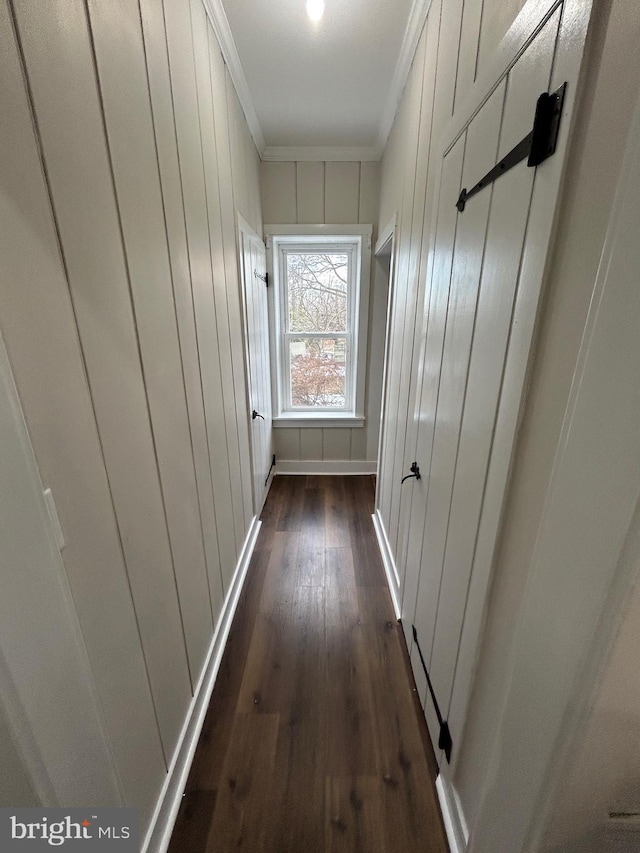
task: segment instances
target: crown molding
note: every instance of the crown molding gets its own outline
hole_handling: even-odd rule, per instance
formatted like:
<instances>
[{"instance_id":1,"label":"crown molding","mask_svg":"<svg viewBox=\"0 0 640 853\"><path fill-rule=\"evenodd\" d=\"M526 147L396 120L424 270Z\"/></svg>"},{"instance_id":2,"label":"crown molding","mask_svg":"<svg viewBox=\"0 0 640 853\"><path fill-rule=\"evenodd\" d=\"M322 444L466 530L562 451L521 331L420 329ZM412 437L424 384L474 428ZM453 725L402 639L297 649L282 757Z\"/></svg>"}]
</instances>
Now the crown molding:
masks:
<instances>
[{"instance_id":1,"label":"crown molding","mask_svg":"<svg viewBox=\"0 0 640 853\"><path fill-rule=\"evenodd\" d=\"M225 11L221 0L203 0L203 4L219 44L225 62L227 66L245 116L248 125L259 155L262 156L266 146L264 137L245 75Z\"/></svg>"},{"instance_id":2,"label":"crown molding","mask_svg":"<svg viewBox=\"0 0 640 853\"><path fill-rule=\"evenodd\" d=\"M402 95L431 4L432 0L414 0L405 31L399 55L386 104L383 113L378 132L377 146L380 151L384 150L393 125L398 105Z\"/></svg>"},{"instance_id":3,"label":"crown molding","mask_svg":"<svg viewBox=\"0 0 640 853\"><path fill-rule=\"evenodd\" d=\"M269 146L264 149L261 159L265 161L283 162L298 161L351 162L351 161L376 162L381 159L382 150L377 147L323 146Z\"/></svg>"}]
</instances>

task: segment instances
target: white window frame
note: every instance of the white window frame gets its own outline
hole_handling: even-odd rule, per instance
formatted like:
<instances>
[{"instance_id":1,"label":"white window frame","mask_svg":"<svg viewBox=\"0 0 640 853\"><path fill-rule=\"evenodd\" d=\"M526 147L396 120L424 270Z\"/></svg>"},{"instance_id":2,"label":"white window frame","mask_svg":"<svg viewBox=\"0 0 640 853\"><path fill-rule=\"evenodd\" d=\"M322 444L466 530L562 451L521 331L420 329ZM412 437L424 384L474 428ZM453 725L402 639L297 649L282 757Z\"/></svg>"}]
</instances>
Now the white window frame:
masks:
<instances>
[{"instance_id":1,"label":"white window frame","mask_svg":"<svg viewBox=\"0 0 640 853\"><path fill-rule=\"evenodd\" d=\"M270 279L270 309L274 427L358 427L364 425L367 340L372 229L372 225L265 225L265 231ZM350 365L346 378L346 409L292 407L289 400L288 373L286 340L291 337L314 337L316 333L288 332L286 328L287 309L281 276L284 250L349 251L353 251L353 281L348 289L350 319L352 328L348 335L351 339ZM327 332L316 336L331 338L333 333Z\"/></svg>"}]
</instances>

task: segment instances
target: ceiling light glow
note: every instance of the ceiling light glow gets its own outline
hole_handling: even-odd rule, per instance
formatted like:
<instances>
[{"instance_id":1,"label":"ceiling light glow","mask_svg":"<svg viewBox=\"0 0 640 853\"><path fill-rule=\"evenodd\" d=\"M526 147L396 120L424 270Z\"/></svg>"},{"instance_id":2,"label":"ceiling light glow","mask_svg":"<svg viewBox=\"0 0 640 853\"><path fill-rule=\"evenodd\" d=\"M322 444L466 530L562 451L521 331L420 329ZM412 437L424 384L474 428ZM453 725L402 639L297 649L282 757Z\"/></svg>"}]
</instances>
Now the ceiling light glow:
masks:
<instances>
[{"instance_id":1,"label":"ceiling light glow","mask_svg":"<svg viewBox=\"0 0 640 853\"><path fill-rule=\"evenodd\" d=\"M324 0L307 0L306 5L307 12L311 20L316 24L322 18L324 11Z\"/></svg>"}]
</instances>

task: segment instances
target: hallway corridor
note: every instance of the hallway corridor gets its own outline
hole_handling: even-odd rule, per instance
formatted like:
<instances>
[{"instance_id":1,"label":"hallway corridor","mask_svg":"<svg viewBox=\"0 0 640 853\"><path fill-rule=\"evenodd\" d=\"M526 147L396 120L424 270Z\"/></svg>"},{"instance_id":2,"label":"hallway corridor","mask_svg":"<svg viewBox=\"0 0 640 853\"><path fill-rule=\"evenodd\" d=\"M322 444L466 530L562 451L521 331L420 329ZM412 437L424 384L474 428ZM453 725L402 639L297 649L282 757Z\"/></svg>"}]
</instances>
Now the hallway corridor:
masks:
<instances>
[{"instance_id":1,"label":"hallway corridor","mask_svg":"<svg viewBox=\"0 0 640 853\"><path fill-rule=\"evenodd\" d=\"M372 526L373 480L367 476L276 476L262 515L263 524L233 624L172 839L170 853L222 853L233 850L303 853L326 851L362 851L366 853L444 853L448 850L434 788L435 764L406 660L401 630L395 619Z\"/></svg>"}]
</instances>

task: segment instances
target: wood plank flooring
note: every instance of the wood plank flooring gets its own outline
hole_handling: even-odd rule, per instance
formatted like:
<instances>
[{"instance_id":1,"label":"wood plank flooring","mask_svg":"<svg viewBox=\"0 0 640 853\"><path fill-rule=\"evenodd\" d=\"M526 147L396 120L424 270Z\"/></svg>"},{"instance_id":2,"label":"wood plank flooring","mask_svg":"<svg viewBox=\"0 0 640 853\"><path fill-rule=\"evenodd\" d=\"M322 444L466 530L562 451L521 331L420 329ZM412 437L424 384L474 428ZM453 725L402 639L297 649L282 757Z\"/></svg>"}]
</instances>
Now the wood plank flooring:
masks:
<instances>
[{"instance_id":1,"label":"wood plank flooring","mask_svg":"<svg viewBox=\"0 0 640 853\"><path fill-rule=\"evenodd\" d=\"M374 495L371 477L276 476L262 515L263 524L230 635L171 842L170 853L222 853L239 850L255 853L413 853L444 853L448 850L434 788L435 762L409 670L402 631L395 619L371 522Z\"/></svg>"}]
</instances>

